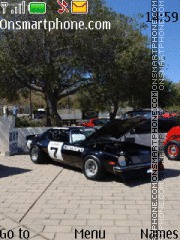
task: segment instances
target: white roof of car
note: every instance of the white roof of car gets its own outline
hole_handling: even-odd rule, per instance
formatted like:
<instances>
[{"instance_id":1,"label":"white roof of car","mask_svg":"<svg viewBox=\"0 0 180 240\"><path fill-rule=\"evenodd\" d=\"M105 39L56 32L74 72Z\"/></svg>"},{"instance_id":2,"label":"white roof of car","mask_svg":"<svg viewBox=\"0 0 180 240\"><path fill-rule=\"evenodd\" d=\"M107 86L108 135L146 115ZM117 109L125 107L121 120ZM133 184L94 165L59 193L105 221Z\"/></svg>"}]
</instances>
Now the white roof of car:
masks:
<instances>
[{"instance_id":1,"label":"white roof of car","mask_svg":"<svg viewBox=\"0 0 180 240\"><path fill-rule=\"evenodd\" d=\"M71 126L69 127L54 127L50 129L64 130L67 130L71 128L82 128L82 126Z\"/></svg>"},{"instance_id":2,"label":"white roof of car","mask_svg":"<svg viewBox=\"0 0 180 240\"><path fill-rule=\"evenodd\" d=\"M68 130L70 128L68 127L54 127L51 129L64 130Z\"/></svg>"}]
</instances>

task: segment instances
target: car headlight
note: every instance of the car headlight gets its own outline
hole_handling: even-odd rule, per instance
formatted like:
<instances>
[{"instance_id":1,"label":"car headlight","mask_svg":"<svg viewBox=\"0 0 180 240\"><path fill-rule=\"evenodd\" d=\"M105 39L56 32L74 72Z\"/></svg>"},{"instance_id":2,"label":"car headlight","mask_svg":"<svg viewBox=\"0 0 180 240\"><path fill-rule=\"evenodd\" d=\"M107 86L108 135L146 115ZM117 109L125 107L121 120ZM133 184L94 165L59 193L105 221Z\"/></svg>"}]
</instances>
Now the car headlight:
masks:
<instances>
[{"instance_id":1,"label":"car headlight","mask_svg":"<svg viewBox=\"0 0 180 240\"><path fill-rule=\"evenodd\" d=\"M121 167L125 167L127 164L125 154L124 152L121 152L119 158L118 157L118 162Z\"/></svg>"}]
</instances>

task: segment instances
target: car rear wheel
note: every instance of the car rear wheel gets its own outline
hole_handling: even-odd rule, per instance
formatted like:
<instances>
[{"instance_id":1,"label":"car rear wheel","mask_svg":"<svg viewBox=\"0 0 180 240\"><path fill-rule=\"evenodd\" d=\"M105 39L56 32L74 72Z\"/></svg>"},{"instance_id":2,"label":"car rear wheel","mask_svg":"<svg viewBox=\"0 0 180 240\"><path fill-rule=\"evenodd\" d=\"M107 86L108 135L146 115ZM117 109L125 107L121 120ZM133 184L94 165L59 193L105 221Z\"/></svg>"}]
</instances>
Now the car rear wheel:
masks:
<instances>
[{"instance_id":1,"label":"car rear wheel","mask_svg":"<svg viewBox=\"0 0 180 240\"><path fill-rule=\"evenodd\" d=\"M104 176L105 172L104 168L103 168L102 164L99 159L93 156L89 156L84 159L83 172L86 177L87 178L91 180L96 180L100 179Z\"/></svg>"},{"instance_id":2,"label":"car rear wheel","mask_svg":"<svg viewBox=\"0 0 180 240\"><path fill-rule=\"evenodd\" d=\"M38 164L45 163L46 156L45 155L42 150L40 150L36 145L34 148L33 146L30 152L30 157L32 162Z\"/></svg>"},{"instance_id":3,"label":"car rear wheel","mask_svg":"<svg viewBox=\"0 0 180 240\"><path fill-rule=\"evenodd\" d=\"M180 160L180 143L176 141L170 141L170 143L169 141L165 147L165 155L169 158L167 159L174 160Z\"/></svg>"}]
</instances>

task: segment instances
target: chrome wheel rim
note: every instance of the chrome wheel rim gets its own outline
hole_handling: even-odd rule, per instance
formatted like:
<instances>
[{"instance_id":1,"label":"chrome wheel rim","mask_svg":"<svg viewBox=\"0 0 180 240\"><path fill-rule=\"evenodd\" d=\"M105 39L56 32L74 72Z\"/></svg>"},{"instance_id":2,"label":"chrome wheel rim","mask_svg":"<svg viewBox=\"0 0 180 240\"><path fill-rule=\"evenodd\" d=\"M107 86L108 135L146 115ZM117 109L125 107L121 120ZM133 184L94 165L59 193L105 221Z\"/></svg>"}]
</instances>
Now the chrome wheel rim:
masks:
<instances>
[{"instance_id":1,"label":"chrome wheel rim","mask_svg":"<svg viewBox=\"0 0 180 240\"><path fill-rule=\"evenodd\" d=\"M98 170L98 166L95 160L94 159L90 159L86 161L85 164L84 168L87 176L90 177L92 177L96 175Z\"/></svg>"},{"instance_id":2,"label":"chrome wheel rim","mask_svg":"<svg viewBox=\"0 0 180 240\"><path fill-rule=\"evenodd\" d=\"M168 154L172 157L176 157L178 155L179 151L178 147L175 145L169 145L168 150Z\"/></svg>"}]
</instances>

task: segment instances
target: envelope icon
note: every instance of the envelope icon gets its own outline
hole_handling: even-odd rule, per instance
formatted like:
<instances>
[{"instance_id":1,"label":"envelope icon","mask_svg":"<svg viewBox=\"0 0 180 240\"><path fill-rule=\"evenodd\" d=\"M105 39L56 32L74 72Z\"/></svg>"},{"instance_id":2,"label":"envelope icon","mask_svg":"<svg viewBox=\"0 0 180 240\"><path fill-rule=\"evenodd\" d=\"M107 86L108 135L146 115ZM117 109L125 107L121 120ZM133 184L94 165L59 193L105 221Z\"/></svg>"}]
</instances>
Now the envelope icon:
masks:
<instances>
[{"instance_id":1,"label":"envelope icon","mask_svg":"<svg viewBox=\"0 0 180 240\"><path fill-rule=\"evenodd\" d=\"M81 1L75 0L77 1L71 1L71 12L74 14L87 14L88 12L88 1L84 0L86 1Z\"/></svg>"}]
</instances>

